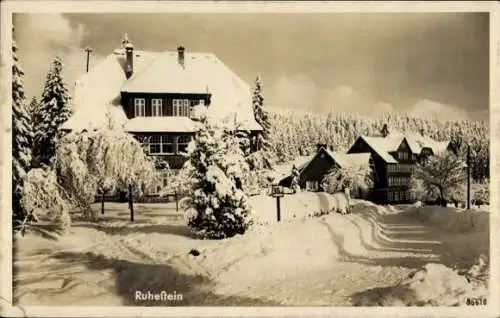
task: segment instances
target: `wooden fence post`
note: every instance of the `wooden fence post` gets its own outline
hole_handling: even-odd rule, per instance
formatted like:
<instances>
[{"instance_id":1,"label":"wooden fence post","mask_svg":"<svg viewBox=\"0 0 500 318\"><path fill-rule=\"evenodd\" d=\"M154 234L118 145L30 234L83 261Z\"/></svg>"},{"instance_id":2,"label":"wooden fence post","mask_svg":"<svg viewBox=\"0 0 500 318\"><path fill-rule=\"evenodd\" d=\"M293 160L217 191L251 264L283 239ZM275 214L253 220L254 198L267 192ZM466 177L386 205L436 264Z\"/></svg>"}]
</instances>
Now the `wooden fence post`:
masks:
<instances>
[{"instance_id":1,"label":"wooden fence post","mask_svg":"<svg viewBox=\"0 0 500 318\"><path fill-rule=\"evenodd\" d=\"M130 216L130 221L133 222L134 222L134 216L133 201L132 186L130 183L128 187L129 191L129 200Z\"/></svg>"}]
</instances>

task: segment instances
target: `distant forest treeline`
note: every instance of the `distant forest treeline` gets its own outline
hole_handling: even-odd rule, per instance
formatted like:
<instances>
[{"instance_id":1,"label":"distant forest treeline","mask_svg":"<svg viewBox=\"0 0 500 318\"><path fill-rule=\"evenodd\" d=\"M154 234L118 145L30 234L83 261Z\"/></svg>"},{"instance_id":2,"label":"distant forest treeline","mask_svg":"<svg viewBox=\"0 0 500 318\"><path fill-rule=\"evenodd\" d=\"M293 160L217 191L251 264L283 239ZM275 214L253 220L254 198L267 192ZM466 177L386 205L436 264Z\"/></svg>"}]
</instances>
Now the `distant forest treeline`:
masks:
<instances>
[{"instance_id":1,"label":"distant forest treeline","mask_svg":"<svg viewBox=\"0 0 500 318\"><path fill-rule=\"evenodd\" d=\"M457 120L442 121L436 118L421 118L400 114L383 115L376 119L350 115L339 115L332 112L324 116L313 114L290 112L279 112L269 111L272 127L271 136L278 162L286 162L301 156L313 154L317 143L327 143L332 151L346 151L359 135L378 136L383 125L387 123L389 128L403 132L416 132L439 141L450 140L459 151L460 156L466 157L468 144L471 149L472 177L476 180L481 181L489 178L489 123L483 121Z\"/></svg>"}]
</instances>

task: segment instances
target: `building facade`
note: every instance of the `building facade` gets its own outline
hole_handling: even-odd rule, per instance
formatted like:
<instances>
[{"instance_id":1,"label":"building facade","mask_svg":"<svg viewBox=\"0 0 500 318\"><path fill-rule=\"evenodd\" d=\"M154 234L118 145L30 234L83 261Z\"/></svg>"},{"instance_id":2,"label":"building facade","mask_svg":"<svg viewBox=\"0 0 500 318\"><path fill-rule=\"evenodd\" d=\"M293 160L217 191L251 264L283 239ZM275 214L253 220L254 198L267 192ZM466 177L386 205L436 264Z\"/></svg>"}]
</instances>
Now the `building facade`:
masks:
<instances>
[{"instance_id":1,"label":"building facade","mask_svg":"<svg viewBox=\"0 0 500 318\"><path fill-rule=\"evenodd\" d=\"M98 128L111 122L121 127L142 142L147 143L147 153L158 158L167 163L174 172L182 167L187 159L184 155L188 144L200 126L199 120L202 115L224 124L233 125L254 135L263 129L255 120L252 107L251 87L238 76L212 53L187 52L184 47L179 46L176 51L154 52L140 51L135 49L131 41L125 35L119 48L85 73L76 82L74 96L74 114L61 128L70 131L82 131ZM151 195L156 195L163 184L158 184L147 192Z\"/></svg>"},{"instance_id":2,"label":"building facade","mask_svg":"<svg viewBox=\"0 0 500 318\"><path fill-rule=\"evenodd\" d=\"M365 198L377 203L407 203L413 201L410 190L411 177L416 164L429 156L442 151L452 151L456 154L449 141L439 142L415 133L402 134L397 132L389 134L388 131L379 137L359 136L346 153L333 153L324 145L318 145L318 152L305 163L298 167L299 173L299 186L306 191L323 191L321 184L326 173L333 168L345 168L351 165L368 165L372 172L373 187L369 192L361 189L352 189L354 193ZM280 185L289 187L291 183L291 176L286 176L279 181Z\"/></svg>"},{"instance_id":3,"label":"building facade","mask_svg":"<svg viewBox=\"0 0 500 318\"><path fill-rule=\"evenodd\" d=\"M371 200L377 203L407 203L413 201L410 189L411 185L411 177L416 165L427 157L442 151L454 151L449 141L439 142L431 139L414 133L405 134L397 133L375 137L359 136L347 152L348 154L359 153L369 153L372 159L374 174L374 185Z\"/></svg>"}]
</instances>

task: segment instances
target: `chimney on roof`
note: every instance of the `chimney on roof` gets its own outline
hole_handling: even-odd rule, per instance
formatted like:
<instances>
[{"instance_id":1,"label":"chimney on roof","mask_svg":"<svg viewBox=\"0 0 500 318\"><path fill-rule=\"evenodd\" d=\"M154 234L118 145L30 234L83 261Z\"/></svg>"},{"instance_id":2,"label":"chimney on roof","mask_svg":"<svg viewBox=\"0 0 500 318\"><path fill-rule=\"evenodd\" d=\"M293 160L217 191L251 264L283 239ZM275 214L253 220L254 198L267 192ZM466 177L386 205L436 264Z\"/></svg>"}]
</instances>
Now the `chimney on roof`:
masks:
<instances>
[{"instance_id":1,"label":"chimney on roof","mask_svg":"<svg viewBox=\"0 0 500 318\"><path fill-rule=\"evenodd\" d=\"M125 70L126 78L128 79L132 76L133 72L133 50L134 50L132 42L129 40L128 35L126 32L122 40L122 46L125 50L126 56Z\"/></svg>"},{"instance_id":2,"label":"chimney on roof","mask_svg":"<svg viewBox=\"0 0 500 318\"><path fill-rule=\"evenodd\" d=\"M177 49L178 55L178 60L179 64L183 67L185 66L185 48L183 46L179 46Z\"/></svg>"}]
</instances>

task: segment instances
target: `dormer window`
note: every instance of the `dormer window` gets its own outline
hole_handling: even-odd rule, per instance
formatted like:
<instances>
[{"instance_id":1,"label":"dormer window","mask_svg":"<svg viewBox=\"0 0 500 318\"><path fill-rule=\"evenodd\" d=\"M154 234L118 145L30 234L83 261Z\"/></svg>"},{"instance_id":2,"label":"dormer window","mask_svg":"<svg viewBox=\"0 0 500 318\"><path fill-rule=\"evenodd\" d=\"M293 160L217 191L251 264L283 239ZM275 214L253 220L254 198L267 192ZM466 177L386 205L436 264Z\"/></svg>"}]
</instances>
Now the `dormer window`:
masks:
<instances>
[{"instance_id":1,"label":"dormer window","mask_svg":"<svg viewBox=\"0 0 500 318\"><path fill-rule=\"evenodd\" d=\"M154 117L158 117L162 116L163 111L162 110L162 99L152 99L152 116Z\"/></svg>"},{"instance_id":2,"label":"dormer window","mask_svg":"<svg viewBox=\"0 0 500 318\"><path fill-rule=\"evenodd\" d=\"M174 99L173 102L173 116L176 116L189 117L190 109L190 103L189 99Z\"/></svg>"},{"instance_id":3,"label":"dormer window","mask_svg":"<svg viewBox=\"0 0 500 318\"><path fill-rule=\"evenodd\" d=\"M134 98L134 109L135 117L144 117L145 115L145 99L143 98Z\"/></svg>"}]
</instances>

